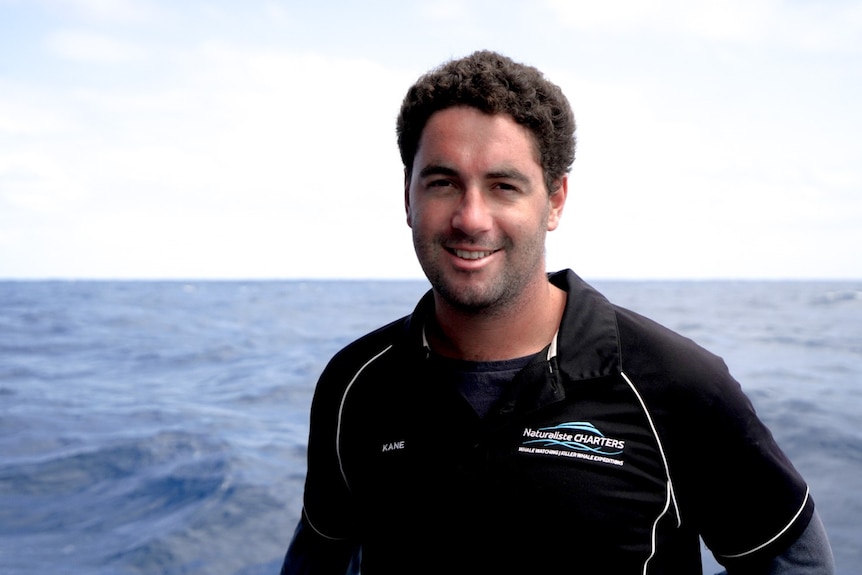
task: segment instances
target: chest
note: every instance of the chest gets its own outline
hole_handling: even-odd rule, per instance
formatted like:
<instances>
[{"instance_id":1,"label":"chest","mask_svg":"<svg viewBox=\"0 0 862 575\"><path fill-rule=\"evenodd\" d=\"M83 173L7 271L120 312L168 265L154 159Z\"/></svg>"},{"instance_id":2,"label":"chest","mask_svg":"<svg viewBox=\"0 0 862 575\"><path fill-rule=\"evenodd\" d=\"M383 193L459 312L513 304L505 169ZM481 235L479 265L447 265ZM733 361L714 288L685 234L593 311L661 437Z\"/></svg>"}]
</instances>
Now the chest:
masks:
<instances>
[{"instance_id":1,"label":"chest","mask_svg":"<svg viewBox=\"0 0 862 575\"><path fill-rule=\"evenodd\" d=\"M369 531L397 538L402 529L457 532L463 537L492 537L497 541L512 539L512 545L545 545L551 540L592 553L599 549L618 549L620 543L648 554L651 529L668 508L667 478L659 444L636 396L621 382L600 380L568 386L562 399L536 404L515 401L510 409L481 420L459 394L439 390L433 393L393 393L352 409L348 403L344 414L342 450L345 472Z\"/></svg>"}]
</instances>

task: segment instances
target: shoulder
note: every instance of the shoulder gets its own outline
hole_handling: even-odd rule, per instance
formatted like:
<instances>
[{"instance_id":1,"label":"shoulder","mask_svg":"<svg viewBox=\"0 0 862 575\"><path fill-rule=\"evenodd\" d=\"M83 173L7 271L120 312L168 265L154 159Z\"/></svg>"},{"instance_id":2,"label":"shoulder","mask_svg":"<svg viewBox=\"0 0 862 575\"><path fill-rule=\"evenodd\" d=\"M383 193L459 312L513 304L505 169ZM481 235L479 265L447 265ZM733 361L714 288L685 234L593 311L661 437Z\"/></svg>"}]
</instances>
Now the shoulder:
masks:
<instances>
[{"instance_id":1,"label":"shoulder","mask_svg":"<svg viewBox=\"0 0 862 575\"><path fill-rule=\"evenodd\" d=\"M723 359L691 339L634 311L610 304L613 310L619 353L620 372L629 387L638 397L660 440L683 521L692 521L701 527L704 538L715 552L726 555L767 556L797 535L806 524L813 508L805 482L779 447Z\"/></svg>"},{"instance_id":2,"label":"shoulder","mask_svg":"<svg viewBox=\"0 0 862 575\"><path fill-rule=\"evenodd\" d=\"M731 376L725 361L693 340L653 320L633 311L614 305L618 331L622 371L632 377L636 377L645 386L657 386L663 389L671 389L676 393L723 394L727 392L727 386L739 387Z\"/></svg>"},{"instance_id":3,"label":"shoulder","mask_svg":"<svg viewBox=\"0 0 862 575\"><path fill-rule=\"evenodd\" d=\"M767 435L749 398L722 358L690 339L638 313L615 306L618 328L622 372L632 388L641 398L661 434L672 444L679 444L683 450L696 449L696 442L708 437L739 435L741 440L757 428L757 435Z\"/></svg>"},{"instance_id":4,"label":"shoulder","mask_svg":"<svg viewBox=\"0 0 862 575\"><path fill-rule=\"evenodd\" d=\"M402 349L408 345L411 316L405 316L381 327L355 340L338 351L328 363L321 377L321 383L333 380L339 380L345 383L393 349Z\"/></svg>"},{"instance_id":5,"label":"shoulder","mask_svg":"<svg viewBox=\"0 0 862 575\"><path fill-rule=\"evenodd\" d=\"M395 373L409 369L424 352L422 344L422 329L430 295L426 294L411 313L374 330L351 342L336 353L326 365L316 385L311 409L312 423L322 420L331 423L333 416L337 418L348 398L357 396L356 391L363 389L367 392L359 394L366 405L383 392L380 384L389 381ZM370 381L373 385L364 385Z\"/></svg>"},{"instance_id":6,"label":"shoulder","mask_svg":"<svg viewBox=\"0 0 862 575\"><path fill-rule=\"evenodd\" d=\"M622 353L628 355L630 359L637 359L639 355L647 353L656 358L672 360L680 367L684 368L689 366L702 367L703 362L719 365L723 365L722 359L693 340L644 315L617 305L613 305L615 312Z\"/></svg>"},{"instance_id":7,"label":"shoulder","mask_svg":"<svg viewBox=\"0 0 862 575\"><path fill-rule=\"evenodd\" d=\"M345 403L356 405L356 401L365 406L374 404L374 396L380 394L372 391L376 386L363 384L369 381L387 381L387 375L393 372L392 358L406 346L405 339L411 316L405 316L357 339L344 347L331 358L319 378L314 390L310 413L310 440L317 438L316 445L332 446L336 444L334 436L341 424ZM357 395L356 390L366 390Z\"/></svg>"}]
</instances>

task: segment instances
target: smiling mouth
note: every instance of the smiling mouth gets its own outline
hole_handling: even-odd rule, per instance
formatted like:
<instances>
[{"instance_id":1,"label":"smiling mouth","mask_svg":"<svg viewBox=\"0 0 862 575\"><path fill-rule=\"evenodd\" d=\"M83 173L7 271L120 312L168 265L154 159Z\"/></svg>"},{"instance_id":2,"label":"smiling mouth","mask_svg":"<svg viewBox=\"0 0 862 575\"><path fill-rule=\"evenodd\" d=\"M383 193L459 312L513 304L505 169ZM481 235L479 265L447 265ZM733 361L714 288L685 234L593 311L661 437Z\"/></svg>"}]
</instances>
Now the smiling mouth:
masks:
<instances>
[{"instance_id":1,"label":"smiling mouth","mask_svg":"<svg viewBox=\"0 0 862 575\"><path fill-rule=\"evenodd\" d=\"M489 256L496 252L493 250L479 251L475 251L456 249L452 249L454 250L449 250L455 255L460 258L468 260L478 260Z\"/></svg>"}]
</instances>

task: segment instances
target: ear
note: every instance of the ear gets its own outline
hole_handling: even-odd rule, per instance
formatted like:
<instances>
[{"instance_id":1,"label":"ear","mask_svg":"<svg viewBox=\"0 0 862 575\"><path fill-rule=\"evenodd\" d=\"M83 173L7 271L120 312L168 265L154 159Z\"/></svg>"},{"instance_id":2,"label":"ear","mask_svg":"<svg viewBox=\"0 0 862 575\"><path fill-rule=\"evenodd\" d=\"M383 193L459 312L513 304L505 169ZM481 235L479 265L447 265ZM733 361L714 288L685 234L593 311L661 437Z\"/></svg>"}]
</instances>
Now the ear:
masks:
<instances>
[{"instance_id":1,"label":"ear","mask_svg":"<svg viewBox=\"0 0 862 575\"><path fill-rule=\"evenodd\" d=\"M410 202L410 180L411 178L409 170L405 167L404 174L404 200L405 210L407 225L412 228L412 220L413 216L411 207Z\"/></svg>"},{"instance_id":2,"label":"ear","mask_svg":"<svg viewBox=\"0 0 862 575\"><path fill-rule=\"evenodd\" d=\"M554 231L559 225L565 203L567 198L568 186L568 174L564 174L559 181L559 185L556 190L550 195L548 200L550 205L547 226L547 231Z\"/></svg>"}]
</instances>

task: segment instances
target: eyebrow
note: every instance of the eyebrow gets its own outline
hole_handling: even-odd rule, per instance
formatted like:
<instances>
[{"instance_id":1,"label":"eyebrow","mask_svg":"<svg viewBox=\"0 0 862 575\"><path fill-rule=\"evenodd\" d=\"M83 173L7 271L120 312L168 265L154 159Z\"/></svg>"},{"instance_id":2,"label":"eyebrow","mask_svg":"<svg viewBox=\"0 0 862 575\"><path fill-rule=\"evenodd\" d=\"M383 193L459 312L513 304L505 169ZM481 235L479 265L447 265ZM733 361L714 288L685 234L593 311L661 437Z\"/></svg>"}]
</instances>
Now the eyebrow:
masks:
<instances>
[{"instance_id":1,"label":"eyebrow","mask_svg":"<svg viewBox=\"0 0 862 575\"><path fill-rule=\"evenodd\" d=\"M489 172L484 177L489 180L498 179L505 179L517 181L524 183L529 183L529 178L520 171L514 168L501 168L501 169ZM437 175L457 177L459 173L455 169L440 165L429 165L420 170L419 175L422 178Z\"/></svg>"},{"instance_id":2,"label":"eyebrow","mask_svg":"<svg viewBox=\"0 0 862 575\"><path fill-rule=\"evenodd\" d=\"M529 178L520 171L514 168L504 168L497 171L491 172L486 175L486 179L505 179L517 181L523 183L529 183Z\"/></svg>"},{"instance_id":3,"label":"eyebrow","mask_svg":"<svg viewBox=\"0 0 862 575\"><path fill-rule=\"evenodd\" d=\"M437 175L452 176L457 176L458 174L456 170L444 166L438 165L430 165L425 167L419 172L419 176L423 178L425 177Z\"/></svg>"}]
</instances>

